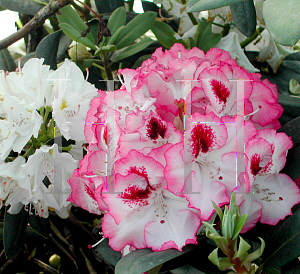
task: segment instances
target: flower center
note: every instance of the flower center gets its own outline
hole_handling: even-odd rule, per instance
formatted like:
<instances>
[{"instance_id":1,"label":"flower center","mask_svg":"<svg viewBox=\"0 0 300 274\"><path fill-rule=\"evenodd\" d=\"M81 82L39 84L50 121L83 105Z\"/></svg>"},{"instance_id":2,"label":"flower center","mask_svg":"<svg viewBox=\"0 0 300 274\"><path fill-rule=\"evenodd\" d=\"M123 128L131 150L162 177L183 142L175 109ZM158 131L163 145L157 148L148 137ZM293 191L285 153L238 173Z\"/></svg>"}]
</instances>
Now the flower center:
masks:
<instances>
[{"instance_id":1,"label":"flower center","mask_svg":"<svg viewBox=\"0 0 300 274\"><path fill-rule=\"evenodd\" d=\"M227 101L227 99L230 94L230 92L226 86L219 81L215 80L217 79L212 79L210 82L210 84L212 88L212 90L216 97L219 101L221 103L226 103Z\"/></svg>"},{"instance_id":2,"label":"flower center","mask_svg":"<svg viewBox=\"0 0 300 274\"><path fill-rule=\"evenodd\" d=\"M154 212L159 219L161 224L164 224L165 222L164 218L166 218L167 210L167 205L164 203L164 199L162 194L158 194L155 198L154 204L157 205L154 211Z\"/></svg>"},{"instance_id":3,"label":"flower center","mask_svg":"<svg viewBox=\"0 0 300 274\"><path fill-rule=\"evenodd\" d=\"M160 135L163 139L165 137L166 127L163 123L156 118L152 116L146 127L147 133L147 135L150 139L155 140L159 138Z\"/></svg>"},{"instance_id":4,"label":"flower center","mask_svg":"<svg viewBox=\"0 0 300 274\"><path fill-rule=\"evenodd\" d=\"M213 145L215 136L212 130L212 128L204 124L197 124L197 125L193 127L191 135L192 147L192 154L197 158L200 152L205 153L207 153L212 145Z\"/></svg>"},{"instance_id":5,"label":"flower center","mask_svg":"<svg viewBox=\"0 0 300 274\"><path fill-rule=\"evenodd\" d=\"M269 202L274 201L283 201L283 199L282 197L274 198L277 196L276 193L271 191L270 189L266 188L261 188L258 184L254 184L253 187L253 194L256 193L259 197L260 200L263 201Z\"/></svg>"},{"instance_id":6,"label":"flower center","mask_svg":"<svg viewBox=\"0 0 300 274\"><path fill-rule=\"evenodd\" d=\"M254 154L251 158L251 167L250 165L251 173L255 176L256 176L262 168L262 167L259 166L260 161L261 159L260 160L260 155L256 154Z\"/></svg>"}]
</instances>

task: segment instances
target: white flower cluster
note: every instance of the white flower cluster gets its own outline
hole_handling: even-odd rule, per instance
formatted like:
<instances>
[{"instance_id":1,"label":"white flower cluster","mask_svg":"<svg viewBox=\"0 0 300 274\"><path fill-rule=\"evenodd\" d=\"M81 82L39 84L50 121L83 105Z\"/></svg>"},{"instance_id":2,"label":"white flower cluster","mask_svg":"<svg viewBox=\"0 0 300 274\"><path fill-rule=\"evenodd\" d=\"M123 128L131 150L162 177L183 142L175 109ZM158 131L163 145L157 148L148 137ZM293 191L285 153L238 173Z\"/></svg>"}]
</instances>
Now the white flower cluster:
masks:
<instances>
[{"instance_id":1,"label":"white flower cluster","mask_svg":"<svg viewBox=\"0 0 300 274\"><path fill-rule=\"evenodd\" d=\"M98 94L96 88L85 80L81 71L74 63L66 59L62 65L55 71L51 70L49 66L43 64L43 59L33 58L15 72L0 71L0 205L10 205L9 212L13 214L18 213L24 207L31 214L35 214L41 217L48 217L48 207L53 208L61 217L65 218L69 215L67 209L71 206L67 199L72 190L67 182L79 162L73 158L71 154L64 152L60 154L58 145L53 143L58 131L67 140L71 139L80 144L86 142L83 132L86 114L89 108L90 100Z\"/></svg>"}]
</instances>

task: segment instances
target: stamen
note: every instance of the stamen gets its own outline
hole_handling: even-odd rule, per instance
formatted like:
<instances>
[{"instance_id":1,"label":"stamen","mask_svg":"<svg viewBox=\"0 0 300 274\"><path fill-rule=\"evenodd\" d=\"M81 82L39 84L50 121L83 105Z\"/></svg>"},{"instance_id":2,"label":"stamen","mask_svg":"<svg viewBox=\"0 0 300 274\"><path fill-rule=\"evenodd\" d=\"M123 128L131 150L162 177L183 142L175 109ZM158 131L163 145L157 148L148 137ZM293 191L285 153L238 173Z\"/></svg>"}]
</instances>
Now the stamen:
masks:
<instances>
[{"instance_id":1,"label":"stamen","mask_svg":"<svg viewBox=\"0 0 300 274\"><path fill-rule=\"evenodd\" d=\"M103 241L107 238L104 238L103 236L103 238L93 245L88 245L88 248L91 249L98 245Z\"/></svg>"},{"instance_id":2,"label":"stamen","mask_svg":"<svg viewBox=\"0 0 300 274\"><path fill-rule=\"evenodd\" d=\"M22 73L21 64L21 58L18 58L18 70L21 74Z\"/></svg>"},{"instance_id":3,"label":"stamen","mask_svg":"<svg viewBox=\"0 0 300 274\"><path fill-rule=\"evenodd\" d=\"M122 85L124 85L124 83L120 75L118 73L117 76Z\"/></svg>"},{"instance_id":4,"label":"stamen","mask_svg":"<svg viewBox=\"0 0 300 274\"><path fill-rule=\"evenodd\" d=\"M253 112L249 114L245 115L244 116L245 121L248 121L252 115L256 114L262 107L260 104L257 109Z\"/></svg>"},{"instance_id":5,"label":"stamen","mask_svg":"<svg viewBox=\"0 0 300 274\"><path fill-rule=\"evenodd\" d=\"M87 81L89 76L89 69L87 68L85 68L86 72L86 76L85 80Z\"/></svg>"},{"instance_id":6,"label":"stamen","mask_svg":"<svg viewBox=\"0 0 300 274\"><path fill-rule=\"evenodd\" d=\"M181 56L181 51L179 49L178 53L178 57L180 60Z\"/></svg>"}]
</instances>

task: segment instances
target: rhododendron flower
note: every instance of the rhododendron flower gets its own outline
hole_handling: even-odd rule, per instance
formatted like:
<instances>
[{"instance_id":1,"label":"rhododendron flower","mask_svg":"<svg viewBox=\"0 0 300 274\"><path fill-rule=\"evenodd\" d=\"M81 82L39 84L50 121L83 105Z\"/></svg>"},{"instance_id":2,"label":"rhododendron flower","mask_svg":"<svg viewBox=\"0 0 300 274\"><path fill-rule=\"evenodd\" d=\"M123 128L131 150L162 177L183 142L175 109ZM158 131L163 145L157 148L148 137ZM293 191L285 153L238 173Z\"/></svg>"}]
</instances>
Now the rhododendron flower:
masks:
<instances>
[{"instance_id":1,"label":"rhododendron flower","mask_svg":"<svg viewBox=\"0 0 300 274\"><path fill-rule=\"evenodd\" d=\"M268 224L274 225L287 216L292 214L291 209L294 205L300 202L300 190L294 181L288 176L284 174L279 174L285 163L287 150L292 147L292 142L286 134L282 133L277 133L272 129L259 130L255 138L247 142L245 150L246 156L246 163L245 174L241 173L239 177L242 186L237 188L237 200L241 207L241 213L249 215L243 228L243 232L247 231L255 225L257 221Z\"/></svg>"},{"instance_id":2,"label":"rhododendron flower","mask_svg":"<svg viewBox=\"0 0 300 274\"><path fill-rule=\"evenodd\" d=\"M54 99L52 103L53 111L53 117L59 128L62 134L67 140L72 139L76 141L85 141L85 137L83 131L85 118L92 98L98 94L94 86L85 80L81 71L74 63L66 59L63 64L54 72L50 76L48 80L53 83L53 93Z\"/></svg>"},{"instance_id":3,"label":"rhododendron flower","mask_svg":"<svg viewBox=\"0 0 300 274\"><path fill-rule=\"evenodd\" d=\"M115 190L118 194L107 193L103 192L104 201L108 206L108 213L103 217L102 225L104 236L110 238L109 244L116 250L121 251L127 244L136 248L143 248L147 247L151 248L155 251L159 251L171 248L175 248L181 251L183 246L189 243L196 243L196 233L200 225L200 219L192 210L187 207L187 201L183 198L178 197L163 188L165 184L163 173L164 168L163 165L152 158L132 149L126 157L115 162Z\"/></svg>"}]
</instances>

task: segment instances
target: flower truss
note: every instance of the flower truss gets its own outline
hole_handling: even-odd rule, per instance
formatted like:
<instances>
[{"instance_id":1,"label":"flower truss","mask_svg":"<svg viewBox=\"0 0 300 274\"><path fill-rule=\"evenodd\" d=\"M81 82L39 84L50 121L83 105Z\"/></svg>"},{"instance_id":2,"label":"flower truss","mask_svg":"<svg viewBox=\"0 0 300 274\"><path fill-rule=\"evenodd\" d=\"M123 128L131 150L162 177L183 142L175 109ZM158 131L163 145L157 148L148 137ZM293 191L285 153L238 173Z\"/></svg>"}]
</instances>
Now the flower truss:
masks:
<instances>
[{"instance_id":1,"label":"flower truss","mask_svg":"<svg viewBox=\"0 0 300 274\"><path fill-rule=\"evenodd\" d=\"M22 208L41 217L47 218L49 214L48 207L52 208L63 218L68 217L68 210L72 204L66 200L71 192L71 188L67 181L72 176L74 169L78 168L77 161L73 157L72 146L64 147L55 140L62 140L61 135L67 140L71 139L79 143L87 142L83 133L85 118L92 98L97 95L97 89L85 80L81 71L73 62L66 60L56 71L50 70L49 66L43 64L43 59L32 58L28 61L21 70L20 66L16 72L10 72L0 71L0 195L1 205L9 206L8 212L14 214L19 213ZM73 145L74 150L78 145ZM71 153L61 152L65 150Z\"/></svg>"},{"instance_id":2,"label":"flower truss","mask_svg":"<svg viewBox=\"0 0 300 274\"><path fill-rule=\"evenodd\" d=\"M196 244L196 237L203 221L209 221L215 212L212 200L220 207L229 203L231 192L236 191L237 202L241 209L241 214L249 214L242 232L248 231L258 222L274 225L291 213L291 208L300 201L300 193L296 184L286 175L280 173L285 163L287 151L292 147L292 142L286 134L275 132L280 126L278 119L284 110L279 104L276 86L267 80L260 81L261 74L250 73L236 64L228 52L213 48L206 53L196 48L187 51L181 44L176 44L169 50L158 49L139 68L118 70L124 81L120 89L113 92L99 91L99 96L92 99L90 108L87 113L84 134L88 142L87 153L80 163L80 168L75 170L69 182L72 188L72 192L68 200L93 213L105 213L102 223L104 237L109 238L109 244L114 250L121 251L125 248L136 249L148 247L155 251L173 248L180 250L187 244Z\"/></svg>"}]
</instances>

